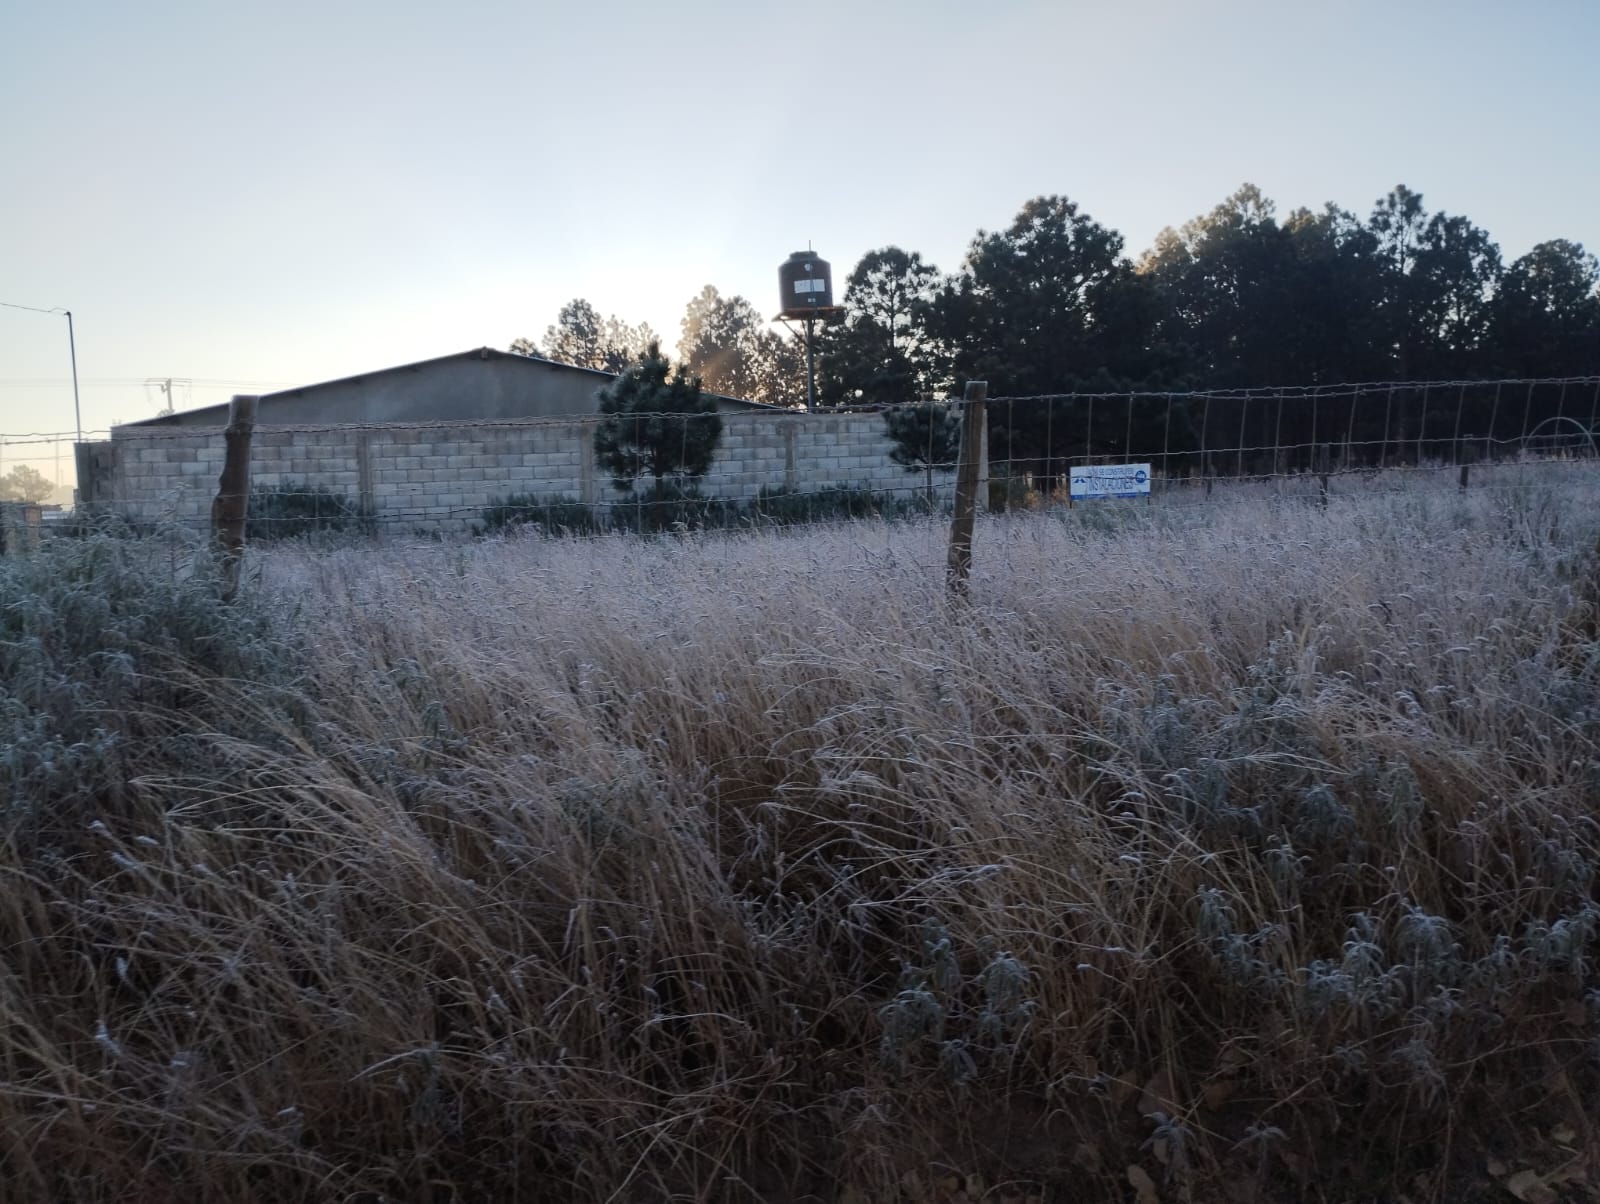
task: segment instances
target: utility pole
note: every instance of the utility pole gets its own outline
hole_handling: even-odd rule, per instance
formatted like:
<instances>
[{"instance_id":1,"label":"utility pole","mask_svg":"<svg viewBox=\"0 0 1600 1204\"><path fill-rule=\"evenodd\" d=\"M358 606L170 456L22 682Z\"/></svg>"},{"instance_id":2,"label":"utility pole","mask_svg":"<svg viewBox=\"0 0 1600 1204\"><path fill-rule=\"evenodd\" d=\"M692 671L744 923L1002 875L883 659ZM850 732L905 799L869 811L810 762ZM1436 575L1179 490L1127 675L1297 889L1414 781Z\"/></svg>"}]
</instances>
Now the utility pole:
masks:
<instances>
[{"instance_id":1,"label":"utility pole","mask_svg":"<svg viewBox=\"0 0 1600 1204\"><path fill-rule=\"evenodd\" d=\"M61 314L67 318L69 333L69 349L71 358L75 414L78 442L82 443L81 408L79 400L78 375L76 363L75 338L71 311L61 307L49 308L37 307L9 302L0 301L2 307L50 315Z\"/></svg>"},{"instance_id":2,"label":"utility pole","mask_svg":"<svg viewBox=\"0 0 1600 1204\"><path fill-rule=\"evenodd\" d=\"M78 443L83 442L81 419L81 409L79 399L79 389L75 350L75 337L72 314L70 310L65 310L65 314L69 329L69 349L71 358L77 438Z\"/></svg>"},{"instance_id":3,"label":"utility pole","mask_svg":"<svg viewBox=\"0 0 1600 1204\"><path fill-rule=\"evenodd\" d=\"M175 378L168 378L146 378L144 384L147 389L152 386L156 388L159 394L164 395L166 400L164 407L158 410L158 417L174 413L176 408L175 399ZM187 378L184 383L190 384Z\"/></svg>"}]
</instances>

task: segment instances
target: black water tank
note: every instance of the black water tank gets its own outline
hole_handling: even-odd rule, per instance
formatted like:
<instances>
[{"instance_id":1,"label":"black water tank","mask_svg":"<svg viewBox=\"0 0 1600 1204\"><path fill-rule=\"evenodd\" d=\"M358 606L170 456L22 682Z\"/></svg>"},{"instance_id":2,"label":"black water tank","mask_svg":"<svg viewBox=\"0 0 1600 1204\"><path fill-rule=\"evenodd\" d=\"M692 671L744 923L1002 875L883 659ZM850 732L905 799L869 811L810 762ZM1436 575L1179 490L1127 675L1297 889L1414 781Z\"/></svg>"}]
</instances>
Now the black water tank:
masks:
<instances>
[{"instance_id":1,"label":"black water tank","mask_svg":"<svg viewBox=\"0 0 1600 1204\"><path fill-rule=\"evenodd\" d=\"M834 305L831 288L831 273L829 264L814 252L807 250L793 253L779 268L780 282L780 313L785 318L804 318L819 310L831 310Z\"/></svg>"}]
</instances>

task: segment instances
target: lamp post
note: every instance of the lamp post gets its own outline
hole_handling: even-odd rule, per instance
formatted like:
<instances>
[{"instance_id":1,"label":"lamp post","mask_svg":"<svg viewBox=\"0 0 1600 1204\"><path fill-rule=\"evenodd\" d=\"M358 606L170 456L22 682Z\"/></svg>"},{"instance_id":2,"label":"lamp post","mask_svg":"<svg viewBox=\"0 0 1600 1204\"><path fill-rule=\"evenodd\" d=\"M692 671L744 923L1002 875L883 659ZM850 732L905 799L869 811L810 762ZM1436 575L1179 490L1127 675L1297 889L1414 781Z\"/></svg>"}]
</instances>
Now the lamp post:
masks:
<instances>
[{"instance_id":1,"label":"lamp post","mask_svg":"<svg viewBox=\"0 0 1600 1204\"><path fill-rule=\"evenodd\" d=\"M51 308L35 307L0 301L0 306L33 312L48 314L64 314L67 320L69 331L69 350L71 361L74 396L75 419L77 442L82 443L81 411L75 349L75 335L71 311L61 307Z\"/></svg>"},{"instance_id":2,"label":"lamp post","mask_svg":"<svg viewBox=\"0 0 1600 1204\"><path fill-rule=\"evenodd\" d=\"M69 330L69 349L71 361L74 395L75 421L76 427L76 442L82 443L81 409L79 399L79 389L75 350L75 335L71 310L64 310Z\"/></svg>"}]
</instances>

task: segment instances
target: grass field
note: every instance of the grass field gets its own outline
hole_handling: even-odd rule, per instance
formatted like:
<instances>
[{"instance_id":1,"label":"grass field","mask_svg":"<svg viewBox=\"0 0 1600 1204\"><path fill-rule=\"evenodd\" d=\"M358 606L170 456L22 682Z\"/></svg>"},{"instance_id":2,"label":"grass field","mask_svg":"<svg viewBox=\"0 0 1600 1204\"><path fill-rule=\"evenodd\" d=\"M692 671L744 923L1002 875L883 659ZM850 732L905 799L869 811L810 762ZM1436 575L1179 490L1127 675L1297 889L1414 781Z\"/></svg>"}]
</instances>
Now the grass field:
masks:
<instances>
[{"instance_id":1,"label":"grass field","mask_svg":"<svg viewBox=\"0 0 1600 1204\"><path fill-rule=\"evenodd\" d=\"M252 564L246 603L218 605L207 570L165 544L69 539L0 566L0 835L0 1153L8 1201L1285 1200L1579 1199L1595 1166L1600 957L1600 480L1573 465L1468 492L1351 490L1326 509L1248 489L1201 504L1050 511L981 521L971 605L947 604L938 525L863 523L781 533L273 550Z\"/></svg>"}]
</instances>

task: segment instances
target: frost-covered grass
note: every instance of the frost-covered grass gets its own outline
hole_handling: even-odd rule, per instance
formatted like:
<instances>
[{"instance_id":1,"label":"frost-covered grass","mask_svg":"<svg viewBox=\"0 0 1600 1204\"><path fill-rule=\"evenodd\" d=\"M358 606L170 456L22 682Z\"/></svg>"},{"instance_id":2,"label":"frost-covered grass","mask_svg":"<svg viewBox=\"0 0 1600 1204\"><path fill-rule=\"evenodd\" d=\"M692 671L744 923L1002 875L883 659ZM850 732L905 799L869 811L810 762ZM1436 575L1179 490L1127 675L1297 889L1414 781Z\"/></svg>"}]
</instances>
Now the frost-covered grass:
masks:
<instances>
[{"instance_id":1,"label":"frost-covered grass","mask_svg":"<svg viewBox=\"0 0 1600 1204\"><path fill-rule=\"evenodd\" d=\"M540 540L265 554L248 607L219 615L197 577L137 550L96 571L83 547L0 573L9 787L0 909L0 1138L8 1200L836 1200L847 1185L882 1200L925 1196L948 1173L985 1177L989 1198L1126 1199L1135 1162L1169 1199L1460 1195L1493 1154L1514 1168L1539 1160L1528 1133L1586 1129L1600 1037L1596 798L1600 798L1599 480L1566 466L1470 492L1341 490L1327 509L1265 489L1173 504L1056 510L981 522L970 606L944 602L942 528L910 522L733 536ZM71 635L92 599L162 619L101 642ZM59 750L87 742L90 771L72 773Z\"/></svg>"}]
</instances>

